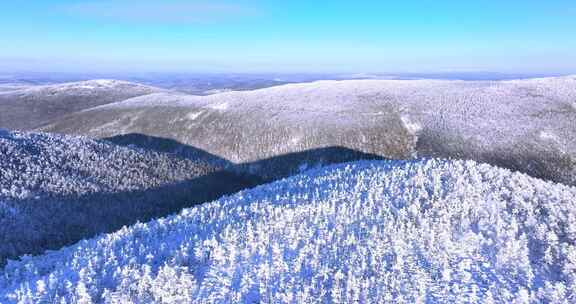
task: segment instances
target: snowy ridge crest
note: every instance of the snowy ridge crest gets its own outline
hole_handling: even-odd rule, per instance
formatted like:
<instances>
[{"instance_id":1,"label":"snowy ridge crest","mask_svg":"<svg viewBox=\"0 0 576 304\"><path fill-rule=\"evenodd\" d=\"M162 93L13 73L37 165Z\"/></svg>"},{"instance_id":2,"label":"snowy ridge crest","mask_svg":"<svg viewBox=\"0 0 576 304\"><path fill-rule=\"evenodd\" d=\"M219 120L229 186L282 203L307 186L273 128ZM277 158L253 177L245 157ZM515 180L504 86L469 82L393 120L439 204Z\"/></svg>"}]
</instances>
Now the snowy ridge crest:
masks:
<instances>
[{"instance_id":1,"label":"snowy ridge crest","mask_svg":"<svg viewBox=\"0 0 576 304\"><path fill-rule=\"evenodd\" d=\"M330 146L341 146L390 159L406 159L416 154L423 157L469 159L526 173L532 176L576 186L576 80L572 77L558 77L507 81L394 80L348 80L290 84L251 91L228 92L206 96L191 96L170 93L141 96L79 112L46 126L42 130L50 132L87 135L93 137L104 138L133 133L172 139L204 150L236 163L243 163L300 151Z\"/></svg>"},{"instance_id":2,"label":"snowy ridge crest","mask_svg":"<svg viewBox=\"0 0 576 304\"><path fill-rule=\"evenodd\" d=\"M53 122L67 115L89 108L121 101L133 97L145 95L163 90L139 84L115 80L92 80L78 82L59 84L35 86L4 92L0 92L0 128L6 128L16 130L28 131Z\"/></svg>"},{"instance_id":3,"label":"snowy ridge crest","mask_svg":"<svg viewBox=\"0 0 576 304\"><path fill-rule=\"evenodd\" d=\"M195 179L222 169L221 165L205 159L181 159L170 155L116 146L109 143L80 137L2 131L0 128L0 241L0 267L4 265L7 258L16 258L24 254L38 254L47 249L54 249L103 232L110 232L139 219L147 219L155 215L166 215L171 209L180 210L183 204L192 202L195 197L212 200L216 197L194 192ZM205 193L210 191L204 186Z\"/></svg>"},{"instance_id":4,"label":"snowy ridge crest","mask_svg":"<svg viewBox=\"0 0 576 304\"><path fill-rule=\"evenodd\" d=\"M423 302L510 302L531 303L568 301L576 296L576 232L573 220L576 216L576 188L544 181L495 167L470 161L451 161L428 159L416 161L366 161L323 168L250 190L184 211L178 215L134 226L38 257L26 257L21 261L8 263L0 280L0 300L4 303L50 301L112 303L203 302L346 303Z\"/></svg>"}]
</instances>

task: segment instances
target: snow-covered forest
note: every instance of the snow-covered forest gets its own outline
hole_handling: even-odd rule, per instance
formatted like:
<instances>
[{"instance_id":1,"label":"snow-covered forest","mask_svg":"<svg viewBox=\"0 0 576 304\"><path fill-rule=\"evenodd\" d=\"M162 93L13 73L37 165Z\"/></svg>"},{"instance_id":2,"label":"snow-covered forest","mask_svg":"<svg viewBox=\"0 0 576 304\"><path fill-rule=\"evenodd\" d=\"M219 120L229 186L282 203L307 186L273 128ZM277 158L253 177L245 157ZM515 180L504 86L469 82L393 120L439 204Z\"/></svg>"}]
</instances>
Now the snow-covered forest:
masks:
<instances>
[{"instance_id":1,"label":"snow-covered forest","mask_svg":"<svg viewBox=\"0 0 576 304\"><path fill-rule=\"evenodd\" d=\"M576 0L309 1L221 0L0 0L0 304L453 304L576 304Z\"/></svg>"},{"instance_id":2,"label":"snow-covered forest","mask_svg":"<svg viewBox=\"0 0 576 304\"><path fill-rule=\"evenodd\" d=\"M124 81L110 80L93 80L51 85L43 85L18 88L12 90L0 91L0 128L4 128L28 131L56 121L62 117L86 109L101 105L122 101L128 98L149 94L162 91L161 89Z\"/></svg>"},{"instance_id":3,"label":"snow-covered forest","mask_svg":"<svg viewBox=\"0 0 576 304\"><path fill-rule=\"evenodd\" d=\"M157 93L141 96L79 112L43 127L42 131L107 138L125 134L138 134L171 139L203 150L236 163L250 162L311 149L337 146L394 159L406 159L414 156L427 157L471 159L527 173L535 177L576 185L576 76L506 81L389 80L361 80L327 81L286 85L253 91L224 93L207 96L192 96L180 93Z\"/></svg>"},{"instance_id":4,"label":"snow-covered forest","mask_svg":"<svg viewBox=\"0 0 576 304\"><path fill-rule=\"evenodd\" d=\"M183 159L166 154L122 147L81 137L0 131L0 266L5 264L6 258L15 258L23 254L40 253L47 249L56 249L99 233L110 232L137 221L143 221L178 211L184 207L207 201L252 186L252 181L222 171L224 164L209 158Z\"/></svg>"},{"instance_id":5,"label":"snow-covered forest","mask_svg":"<svg viewBox=\"0 0 576 304\"><path fill-rule=\"evenodd\" d=\"M429 159L416 161L367 161L326 167L230 196L211 203L184 210L180 214L130 227L37 257L25 257L19 262L10 261L0 279L1 303L191 303L258 303L412 303L416 302L571 303L576 299L576 224L576 188L539 180L522 174L471 161L449 161Z\"/></svg>"},{"instance_id":6,"label":"snow-covered forest","mask_svg":"<svg viewBox=\"0 0 576 304\"><path fill-rule=\"evenodd\" d=\"M120 81L101 80L10 89L0 93L0 125L13 130L37 129L42 133L0 130L0 303L489 303L576 303L576 76L563 77L505 81L378 80L324 81L284 85L254 91L228 92L197 96Z\"/></svg>"}]
</instances>

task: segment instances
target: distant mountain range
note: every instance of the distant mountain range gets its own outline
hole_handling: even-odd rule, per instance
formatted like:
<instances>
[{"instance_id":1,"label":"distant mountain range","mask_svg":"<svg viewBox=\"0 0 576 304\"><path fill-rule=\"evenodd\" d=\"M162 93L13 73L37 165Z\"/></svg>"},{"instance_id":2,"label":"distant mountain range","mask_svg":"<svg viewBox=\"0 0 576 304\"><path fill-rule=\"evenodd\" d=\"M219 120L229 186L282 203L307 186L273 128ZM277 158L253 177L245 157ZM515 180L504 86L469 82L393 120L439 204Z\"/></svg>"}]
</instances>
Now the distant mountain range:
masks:
<instances>
[{"instance_id":1,"label":"distant mountain range","mask_svg":"<svg viewBox=\"0 0 576 304\"><path fill-rule=\"evenodd\" d=\"M144 95L73 113L38 129L49 132L83 135L98 138L110 138L130 134L135 134L168 139L206 151L237 164L256 161L298 151L337 146L392 159L403 159L415 156L472 159L524 172L534 176L574 185L576 181L576 77L563 77L505 81L386 80L364 80L324 81L300 84L292 84L253 91L221 93L203 97L168 91ZM258 166L250 166L247 170L258 172Z\"/></svg>"},{"instance_id":2,"label":"distant mountain range","mask_svg":"<svg viewBox=\"0 0 576 304\"><path fill-rule=\"evenodd\" d=\"M44 125L64 116L82 110L101 105L125 100L125 99L161 91L161 89L117 80L93 80L80 82L52 85L33 86L0 91L0 128L5 128L23 130L29 130Z\"/></svg>"},{"instance_id":3,"label":"distant mountain range","mask_svg":"<svg viewBox=\"0 0 576 304\"><path fill-rule=\"evenodd\" d=\"M484 71L446 71L433 73L289 73L171 73L167 72L145 73L66 73L30 72L0 73L0 91L7 87L16 86L28 86L60 84L98 79L116 79L144 84L171 90L179 91L195 95L208 95L227 90L241 91L258 89L287 84L326 80L375 79L395 79L399 80L430 79L455 80L486 80L493 81L563 76L558 74L512 73L504 73Z\"/></svg>"}]
</instances>

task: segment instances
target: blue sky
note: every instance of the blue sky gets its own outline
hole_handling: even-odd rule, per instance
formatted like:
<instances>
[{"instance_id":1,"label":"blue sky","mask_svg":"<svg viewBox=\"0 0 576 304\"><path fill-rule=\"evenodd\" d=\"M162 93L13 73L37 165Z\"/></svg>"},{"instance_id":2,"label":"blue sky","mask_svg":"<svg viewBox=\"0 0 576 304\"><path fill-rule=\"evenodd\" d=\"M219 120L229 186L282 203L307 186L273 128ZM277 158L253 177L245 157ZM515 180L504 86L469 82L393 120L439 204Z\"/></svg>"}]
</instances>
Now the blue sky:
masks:
<instances>
[{"instance_id":1,"label":"blue sky","mask_svg":"<svg viewBox=\"0 0 576 304\"><path fill-rule=\"evenodd\" d=\"M27 1L4 1L0 6L0 70L74 71L108 71L255 72L424 72L479 71L525 73L576 73L576 3L572 0L514 0L384 1L312 1L216 0L212 1L184 0L31 0Z\"/></svg>"}]
</instances>

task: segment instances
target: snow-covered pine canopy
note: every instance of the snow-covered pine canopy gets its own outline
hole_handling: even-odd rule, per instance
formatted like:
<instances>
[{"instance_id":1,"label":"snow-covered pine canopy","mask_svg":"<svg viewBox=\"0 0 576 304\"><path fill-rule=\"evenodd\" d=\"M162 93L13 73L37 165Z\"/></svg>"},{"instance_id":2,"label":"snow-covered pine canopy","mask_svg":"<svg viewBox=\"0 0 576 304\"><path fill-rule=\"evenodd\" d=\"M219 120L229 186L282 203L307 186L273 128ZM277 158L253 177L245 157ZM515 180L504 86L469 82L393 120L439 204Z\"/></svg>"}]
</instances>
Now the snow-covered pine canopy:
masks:
<instances>
[{"instance_id":1,"label":"snow-covered pine canopy","mask_svg":"<svg viewBox=\"0 0 576 304\"><path fill-rule=\"evenodd\" d=\"M576 301L576 188L544 181L495 167L470 161L449 161L430 159L415 161L368 161L338 165L312 171L186 210L177 215L134 226L37 257L26 257L21 261L9 263L0 277L0 303L72 302L117 303L317 303L393 303L434 302L567 303Z\"/></svg>"}]
</instances>

